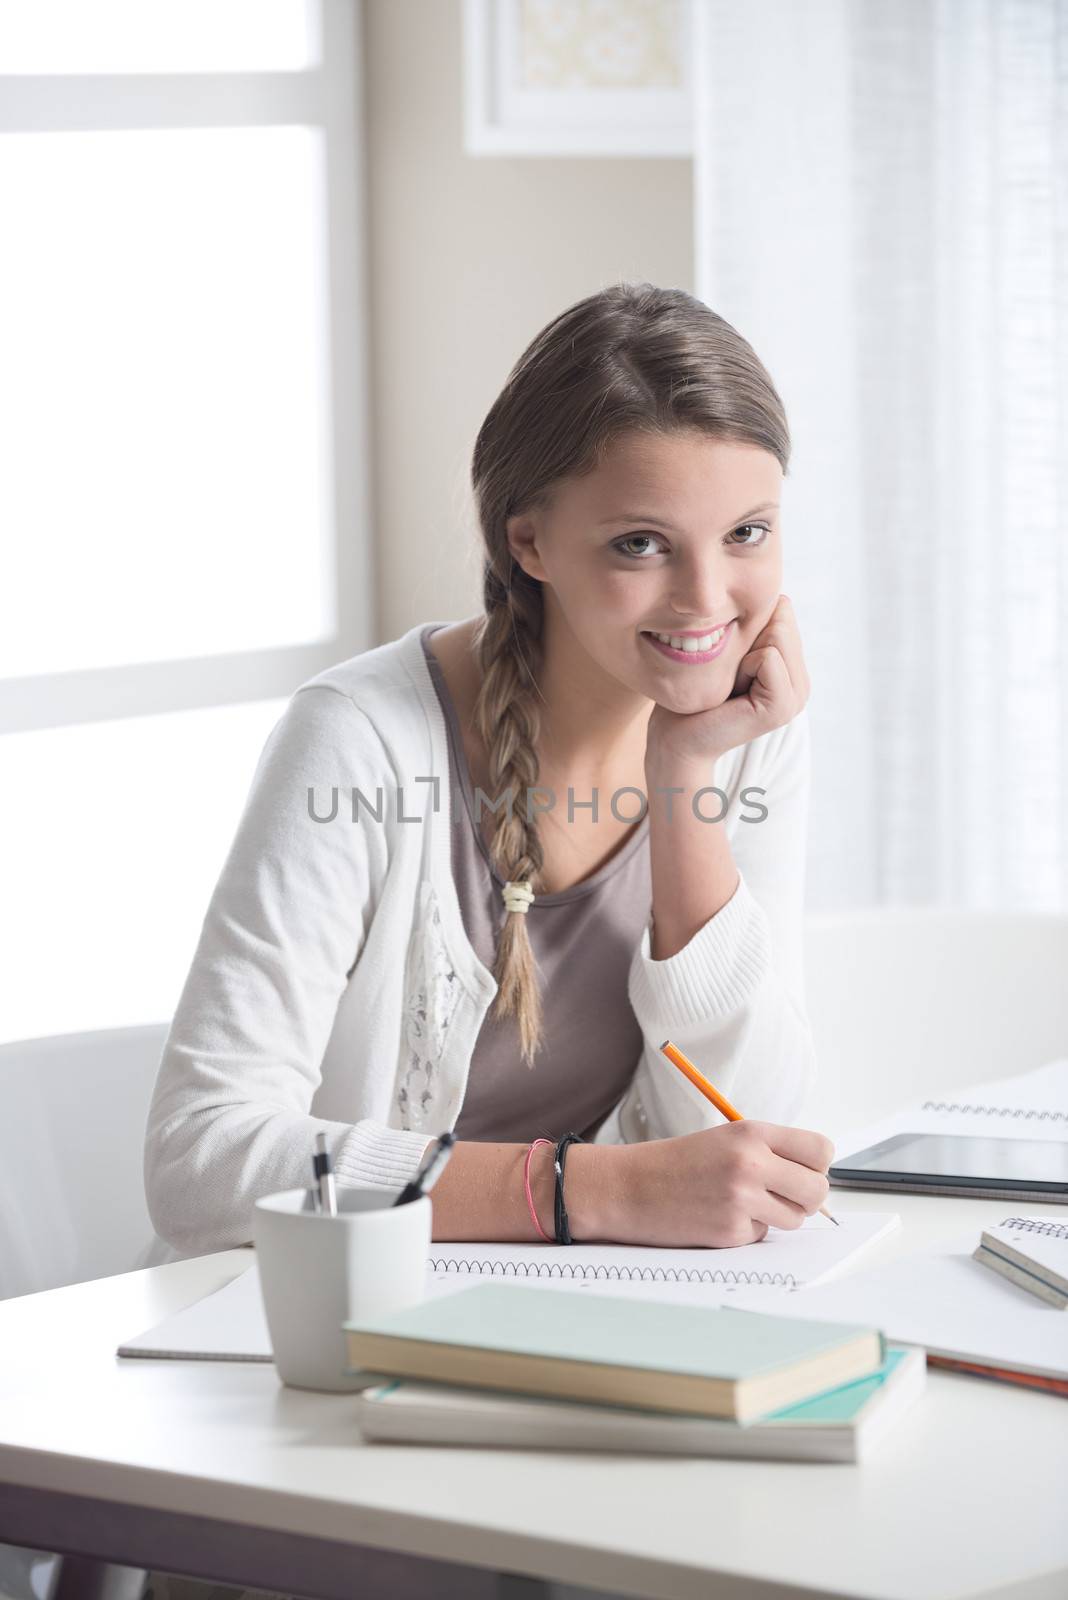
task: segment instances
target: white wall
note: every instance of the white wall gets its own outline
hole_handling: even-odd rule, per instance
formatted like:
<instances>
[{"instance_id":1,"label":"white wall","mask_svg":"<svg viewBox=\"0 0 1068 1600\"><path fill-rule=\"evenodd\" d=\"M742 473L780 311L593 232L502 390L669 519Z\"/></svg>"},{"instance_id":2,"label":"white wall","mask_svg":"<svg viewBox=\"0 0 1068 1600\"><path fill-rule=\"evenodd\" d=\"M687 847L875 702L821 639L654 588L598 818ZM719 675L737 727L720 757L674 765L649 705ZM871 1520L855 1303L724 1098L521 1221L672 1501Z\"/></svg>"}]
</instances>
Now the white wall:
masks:
<instances>
[{"instance_id":1,"label":"white wall","mask_svg":"<svg viewBox=\"0 0 1068 1600\"><path fill-rule=\"evenodd\" d=\"M542 326L568 305L624 276L693 290L691 163L688 158L472 158L463 152L461 0L366 0L365 40L370 272L372 433L374 441L378 643L396 636L422 619L459 619L480 610L480 541L467 477L477 430L518 356Z\"/></svg>"}]
</instances>

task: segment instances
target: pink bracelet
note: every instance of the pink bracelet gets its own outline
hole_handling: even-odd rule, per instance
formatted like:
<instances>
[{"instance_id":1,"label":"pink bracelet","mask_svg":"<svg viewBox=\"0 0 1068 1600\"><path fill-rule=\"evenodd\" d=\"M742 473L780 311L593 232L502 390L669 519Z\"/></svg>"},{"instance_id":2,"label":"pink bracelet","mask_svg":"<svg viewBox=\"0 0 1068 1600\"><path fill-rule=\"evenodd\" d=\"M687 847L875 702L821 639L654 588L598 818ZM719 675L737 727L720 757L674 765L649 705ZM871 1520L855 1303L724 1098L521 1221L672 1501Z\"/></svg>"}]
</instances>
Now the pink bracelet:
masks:
<instances>
[{"instance_id":1,"label":"pink bracelet","mask_svg":"<svg viewBox=\"0 0 1068 1600\"><path fill-rule=\"evenodd\" d=\"M542 1228L538 1219L532 1196L529 1177L531 1161L534 1149L541 1144L548 1144L550 1148L554 1148L552 1140L544 1138L538 1138L530 1146L527 1153L524 1170L524 1185L529 1211L535 1227L539 1236L548 1243L555 1242Z\"/></svg>"}]
</instances>

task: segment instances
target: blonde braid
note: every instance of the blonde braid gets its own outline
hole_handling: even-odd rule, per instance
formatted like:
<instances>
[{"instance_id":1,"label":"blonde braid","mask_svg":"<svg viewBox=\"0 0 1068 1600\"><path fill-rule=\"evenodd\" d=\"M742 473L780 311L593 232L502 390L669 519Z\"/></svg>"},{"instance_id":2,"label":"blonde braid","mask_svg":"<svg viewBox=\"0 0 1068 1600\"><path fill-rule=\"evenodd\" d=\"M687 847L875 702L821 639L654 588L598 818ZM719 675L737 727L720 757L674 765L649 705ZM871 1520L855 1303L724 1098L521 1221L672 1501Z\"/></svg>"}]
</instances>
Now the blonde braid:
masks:
<instances>
[{"instance_id":1,"label":"blonde braid","mask_svg":"<svg viewBox=\"0 0 1068 1600\"><path fill-rule=\"evenodd\" d=\"M528 799L536 785L539 765L536 746L540 728L539 693L534 668L540 659L541 607L540 585L517 569L512 584L506 587L491 568L485 576L486 610L475 629L475 648L483 677L474 710L474 723L487 752L491 801L511 797L496 813L490 853L495 868L509 881L502 895L506 912L492 970L499 986L493 1013L499 1019L516 1015L523 1058L529 1068L542 1041L542 1008L537 965L526 925L526 908L541 885L543 854L536 820L528 820Z\"/></svg>"}]
</instances>

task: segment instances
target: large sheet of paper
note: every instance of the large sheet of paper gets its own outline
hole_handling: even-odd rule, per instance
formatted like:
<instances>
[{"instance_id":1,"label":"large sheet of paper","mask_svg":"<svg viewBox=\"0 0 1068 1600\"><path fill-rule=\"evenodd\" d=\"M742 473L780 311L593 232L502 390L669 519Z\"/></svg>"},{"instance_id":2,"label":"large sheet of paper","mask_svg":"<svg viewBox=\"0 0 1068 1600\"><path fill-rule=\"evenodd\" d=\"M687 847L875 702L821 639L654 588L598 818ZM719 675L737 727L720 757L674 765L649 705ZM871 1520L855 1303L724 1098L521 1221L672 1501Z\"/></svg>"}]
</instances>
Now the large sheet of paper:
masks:
<instances>
[{"instance_id":1,"label":"large sheet of paper","mask_svg":"<svg viewBox=\"0 0 1068 1600\"><path fill-rule=\"evenodd\" d=\"M843 1280L784 1294L758 1288L740 1290L732 1303L749 1309L802 1318L860 1323L879 1328L891 1341L924 1347L932 1354L1053 1377L1068 1378L1068 1311L1046 1304L972 1258L979 1229L961 1237L953 1250L908 1256L853 1274Z\"/></svg>"}]
</instances>

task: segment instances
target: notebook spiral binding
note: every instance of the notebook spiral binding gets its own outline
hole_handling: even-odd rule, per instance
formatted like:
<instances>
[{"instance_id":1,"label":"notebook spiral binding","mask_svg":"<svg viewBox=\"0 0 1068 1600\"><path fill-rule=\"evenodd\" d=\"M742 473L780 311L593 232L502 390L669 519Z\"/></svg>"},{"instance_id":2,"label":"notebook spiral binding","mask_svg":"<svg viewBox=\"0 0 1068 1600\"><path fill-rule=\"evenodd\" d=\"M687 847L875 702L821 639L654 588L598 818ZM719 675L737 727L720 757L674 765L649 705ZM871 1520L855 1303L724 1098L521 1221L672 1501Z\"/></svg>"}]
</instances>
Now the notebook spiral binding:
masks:
<instances>
[{"instance_id":1,"label":"notebook spiral binding","mask_svg":"<svg viewBox=\"0 0 1068 1600\"><path fill-rule=\"evenodd\" d=\"M463 1272L504 1276L576 1278L580 1277L604 1280L699 1282L752 1286L757 1285L798 1289L798 1281L792 1273L747 1271L730 1269L638 1268L584 1264L494 1262L475 1260L448 1260L430 1258L429 1264L437 1274L446 1276Z\"/></svg>"},{"instance_id":2,"label":"notebook spiral binding","mask_svg":"<svg viewBox=\"0 0 1068 1600\"><path fill-rule=\"evenodd\" d=\"M1068 1239L1068 1225L1034 1219L1012 1217L1004 1220L1001 1226L1036 1234Z\"/></svg>"},{"instance_id":3,"label":"notebook spiral binding","mask_svg":"<svg viewBox=\"0 0 1068 1600\"><path fill-rule=\"evenodd\" d=\"M988 1115L1024 1120L1049 1121L1068 1121L1068 1112L1042 1109L1013 1107L1002 1107L963 1103L926 1100L921 1109L942 1112Z\"/></svg>"}]
</instances>

